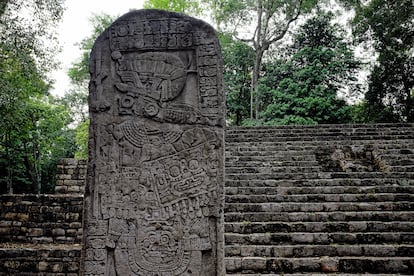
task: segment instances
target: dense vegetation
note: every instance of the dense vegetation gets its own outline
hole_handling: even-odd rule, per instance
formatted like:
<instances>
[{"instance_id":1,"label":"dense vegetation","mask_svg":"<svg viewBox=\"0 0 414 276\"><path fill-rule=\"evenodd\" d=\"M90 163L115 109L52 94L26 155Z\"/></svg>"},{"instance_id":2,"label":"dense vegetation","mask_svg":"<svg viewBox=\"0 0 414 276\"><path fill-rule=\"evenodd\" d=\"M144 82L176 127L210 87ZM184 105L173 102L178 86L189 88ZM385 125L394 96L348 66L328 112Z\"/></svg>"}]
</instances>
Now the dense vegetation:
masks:
<instances>
[{"instance_id":1,"label":"dense vegetation","mask_svg":"<svg viewBox=\"0 0 414 276\"><path fill-rule=\"evenodd\" d=\"M338 11L332 12L327 0L212 0L206 1L190 0L145 0L144 7L170 10L196 16L206 16L203 11L208 10L218 32L222 47L224 66L225 89L227 97L227 120L230 125L272 125L295 124L398 122L414 122L414 7L411 0L386 1L382 0L354 1L337 0L335 7L343 13L352 12L353 16L351 24L342 24ZM0 193L52 192L57 159L68 157L87 158L88 119L87 98L89 52L95 39L116 18L108 15L99 15L92 17L93 32L80 43L79 59L74 61L69 73L72 83L63 98L58 99L49 94L52 83L47 77L47 73L57 67L54 61L56 48L55 27L61 18L64 10L64 0L16 0L0 2L0 117ZM357 58L354 53L357 46L365 50L365 58ZM360 70L370 73L366 83L360 81Z\"/></svg>"}]
</instances>

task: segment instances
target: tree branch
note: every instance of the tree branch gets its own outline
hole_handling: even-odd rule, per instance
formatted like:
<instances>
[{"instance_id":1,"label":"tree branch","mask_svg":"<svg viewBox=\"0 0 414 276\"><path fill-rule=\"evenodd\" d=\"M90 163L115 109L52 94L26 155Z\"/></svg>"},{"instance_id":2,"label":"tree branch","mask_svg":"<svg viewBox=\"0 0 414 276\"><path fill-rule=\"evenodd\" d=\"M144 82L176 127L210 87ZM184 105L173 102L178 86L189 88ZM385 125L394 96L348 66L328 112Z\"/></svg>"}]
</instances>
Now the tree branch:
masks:
<instances>
[{"instance_id":1,"label":"tree branch","mask_svg":"<svg viewBox=\"0 0 414 276\"><path fill-rule=\"evenodd\" d=\"M285 26L285 27L277 36L272 39L271 39L268 41L269 45L283 38L289 29L291 23L297 20L301 13L301 9L303 1L304 0L300 0L297 9L297 13L290 19L288 21Z\"/></svg>"}]
</instances>

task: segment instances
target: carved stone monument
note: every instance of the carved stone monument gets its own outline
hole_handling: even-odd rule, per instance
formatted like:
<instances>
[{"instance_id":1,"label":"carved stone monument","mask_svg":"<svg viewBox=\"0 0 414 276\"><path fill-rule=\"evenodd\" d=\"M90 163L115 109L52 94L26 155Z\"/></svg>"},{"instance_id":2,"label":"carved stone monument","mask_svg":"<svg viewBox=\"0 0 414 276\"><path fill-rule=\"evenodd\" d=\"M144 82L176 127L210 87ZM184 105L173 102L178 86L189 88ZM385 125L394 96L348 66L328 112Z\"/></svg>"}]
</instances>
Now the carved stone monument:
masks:
<instances>
[{"instance_id":1,"label":"carved stone monument","mask_svg":"<svg viewBox=\"0 0 414 276\"><path fill-rule=\"evenodd\" d=\"M132 11L118 19L96 40L90 59L91 82L89 99L91 114L87 184L85 195L84 247L83 254L83 275L114 275L123 276L134 275L153 276L194 275L224 275L223 248L224 123L225 107L223 94L222 63L219 43L213 28L204 22L183 15L157 10Z\"/></svg>"}]
</instances>

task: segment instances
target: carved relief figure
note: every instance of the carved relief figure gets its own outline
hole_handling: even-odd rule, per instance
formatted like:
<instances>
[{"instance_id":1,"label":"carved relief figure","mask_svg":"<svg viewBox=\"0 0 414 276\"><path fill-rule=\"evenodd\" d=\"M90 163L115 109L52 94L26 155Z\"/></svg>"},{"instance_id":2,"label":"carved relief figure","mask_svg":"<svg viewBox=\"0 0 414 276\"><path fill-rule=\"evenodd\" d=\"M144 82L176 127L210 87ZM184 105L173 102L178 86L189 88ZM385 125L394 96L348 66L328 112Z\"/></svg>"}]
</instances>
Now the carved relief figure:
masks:
<instances>
[{"instance_id":1,"label":"carved relief figure","mask_svg":"<svg viewBox=\"0 0 414 276\"><path fill-rule=\"evenodd\" d=\"M90 155L87 190L85 197L85 241L83 275L150 275L154 276L197 275L223 275L223 184L223 136L224 109L220 52L217 37L211 27L200 21L178 14L152 10L130 12L119 19L96 41L91 57L91 73L90 98L91 112Z\"/></svg>"}]
</instances>

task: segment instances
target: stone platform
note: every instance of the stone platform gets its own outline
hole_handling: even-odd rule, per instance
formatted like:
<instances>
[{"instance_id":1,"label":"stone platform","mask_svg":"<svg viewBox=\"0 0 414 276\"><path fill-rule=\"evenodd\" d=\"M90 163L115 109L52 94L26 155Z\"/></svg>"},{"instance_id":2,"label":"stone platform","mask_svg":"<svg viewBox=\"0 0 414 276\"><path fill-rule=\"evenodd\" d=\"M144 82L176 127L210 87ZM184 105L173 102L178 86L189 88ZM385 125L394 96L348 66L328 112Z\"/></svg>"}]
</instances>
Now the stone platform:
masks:
<instances>
[{"instance_id":1,"label":"stone platform","mask_svg":"<svg viewBox=\"0 0 414 276\"><path fill-rule=\"evenodd\" d=\"M247 275L267 275L297 273L337 273L343 275L355 273L410 274L414 273L414 130L411 124L395 125L326 125L310 127L229 128L226 137L226 203L225 216L226 266L228 274Z\"/></svg>"},{"instance_id":2,"label":"stone platform","mask_svg":"<svg viewBox=\"0 0 414 276\"><path fill-rule=\"evenodd\" d=\"M226 151L225 258L227 275L414 275L414 124L379 124L375 125L341 125L251 128L228 128L226 134ZM0 237L0 275L77 275L76 265L80 257L79 235L70 234L80 223L79 196L56 196L16 196L17 202L9 196L1 196ZM30 245L38 244L41 237L46 238L39 248Z\"/></svg>"}]
</instances>

